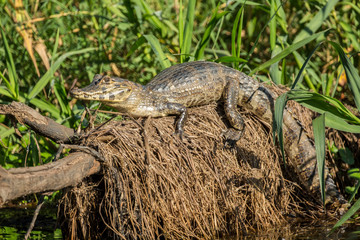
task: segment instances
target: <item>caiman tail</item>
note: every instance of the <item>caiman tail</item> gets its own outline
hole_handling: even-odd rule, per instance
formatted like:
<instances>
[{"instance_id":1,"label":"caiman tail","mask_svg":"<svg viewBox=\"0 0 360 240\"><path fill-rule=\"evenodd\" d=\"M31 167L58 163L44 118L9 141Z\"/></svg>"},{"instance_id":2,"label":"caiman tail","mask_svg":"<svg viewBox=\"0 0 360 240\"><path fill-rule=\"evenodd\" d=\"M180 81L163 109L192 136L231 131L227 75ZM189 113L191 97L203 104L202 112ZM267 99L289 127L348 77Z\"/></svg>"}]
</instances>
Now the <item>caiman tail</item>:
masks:
<instances>
[{"instance_id":1,"label":"caiman tail","mask_svg":"<svg viewBox=\"0 0 360 240\"><path fill-rule=\"evenodd\" d=\"M283 119L284 148L287 155L290 160L296 168L299 178L302 183L313 196L318 196L319 200L321 195L315 147L307 135L303 128L287 109L284 110ZM270 90L257 82L258 88L245 104L245 108L250 110L256 115L268 122L273 123L274 100L277 96ZM337 200L341 204L346 204L347 202L339 191L332 178L329 172L329 168L325 166L324 172L325 174L325 188L326 196L325 203L332 203ZM251 82L250 77L246 78Z\"/></svg>"}]
</instances>

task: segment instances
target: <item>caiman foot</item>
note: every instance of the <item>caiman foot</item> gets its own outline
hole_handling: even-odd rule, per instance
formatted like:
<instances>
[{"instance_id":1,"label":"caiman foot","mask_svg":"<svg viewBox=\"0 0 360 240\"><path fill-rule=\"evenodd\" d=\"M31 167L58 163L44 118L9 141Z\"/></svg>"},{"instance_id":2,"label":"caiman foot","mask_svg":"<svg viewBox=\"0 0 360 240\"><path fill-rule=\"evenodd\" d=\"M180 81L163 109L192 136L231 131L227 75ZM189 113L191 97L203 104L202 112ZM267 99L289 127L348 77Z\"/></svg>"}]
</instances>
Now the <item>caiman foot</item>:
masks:
<instances>
[{"instance_id":1,"label":"caiman foot","mask_svg":"<svg viewBox=\"0 0 360 240\"><path fill-rule=\"evenodd\" d=\"M224 147L227 148L233 148L236 144L237 141L241 138L243 131L234 129L235 128L230 128L228 129L222 133L222 136L224 136Z\"/></svg>"},{"instance_id":2,"label":"caiman foot","mask_svg":"<svg viewBox=\"0 0 360 240\"><path fill-rule=\"evenodd\" d=\"M174 132L172 135L179 138L181 141L185 141L183 140L187 137L187 133L186 135L182 129L182 131L178 130L179 131Z\"/></svg>"}]
</instances>

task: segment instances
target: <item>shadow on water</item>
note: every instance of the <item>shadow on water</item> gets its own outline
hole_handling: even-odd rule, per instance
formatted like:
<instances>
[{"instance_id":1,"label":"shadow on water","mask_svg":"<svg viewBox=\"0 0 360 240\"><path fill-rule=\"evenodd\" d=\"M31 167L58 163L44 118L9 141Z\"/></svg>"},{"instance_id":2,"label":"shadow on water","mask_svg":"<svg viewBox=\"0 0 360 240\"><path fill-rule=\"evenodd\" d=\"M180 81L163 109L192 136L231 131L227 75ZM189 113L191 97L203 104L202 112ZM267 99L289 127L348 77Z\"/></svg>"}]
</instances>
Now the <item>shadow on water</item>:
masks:
<instances>
[{"instance_id":1,"label":"shadow on water","mask_svg":"<svg viewBox=\"0 0 360 240\"><path fill-rule=\"evenodd\" d=\"M31 222L35 209L8 208L2 208L0 211L0 239L24 239L26 233ZM57 228L56 221L56 214L57 208L47 208L43 207L38 216L34 227L29 239L62 239L61 229Z\"/></svg>"}]
</instances>

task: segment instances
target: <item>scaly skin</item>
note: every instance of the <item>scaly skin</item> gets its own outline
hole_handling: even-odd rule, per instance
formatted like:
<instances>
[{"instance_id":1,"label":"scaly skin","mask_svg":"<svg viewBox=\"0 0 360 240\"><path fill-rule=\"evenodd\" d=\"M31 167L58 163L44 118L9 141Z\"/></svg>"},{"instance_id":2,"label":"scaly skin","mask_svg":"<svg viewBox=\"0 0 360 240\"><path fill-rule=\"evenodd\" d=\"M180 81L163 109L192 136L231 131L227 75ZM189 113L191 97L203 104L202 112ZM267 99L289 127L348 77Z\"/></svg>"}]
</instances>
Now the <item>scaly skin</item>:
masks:
<instances>
[{"instance_id":1,"label":"scaly skin","mask_svg":"<svg viewBox=\"0 0 360 240\"><path fill-rule=\"evenodd\" d=\"M144 86L120 78L96 75L90 85L82 89L73 89L72 94L76 99L97 100L115 108L121 112L125 112L135 117L158 117L170 115L180 115L177 124L177 131L182 138L184 124L186 120L188 107L204 105L217 101L222 98L224 102L225 113L233 129L226 134L230 141L238 141L244 128L244 122L237 109L237 105L241 106L250 111L265 121L272 123L274 102L276 95L260 83L243 73L228 67L212 62L199 61L175 65L161 72L151 82ZM320 190L316 164L316 153L313 145L302 128L286 109L284 113L283 129L285 140L284 148L289 158L296 163L299 175L304 184L312 194L319 196ZM337 189L329 173L329 169L325 167L327 202L339 201L341 204L346 202Z\"/></svg>"}]
</instances>

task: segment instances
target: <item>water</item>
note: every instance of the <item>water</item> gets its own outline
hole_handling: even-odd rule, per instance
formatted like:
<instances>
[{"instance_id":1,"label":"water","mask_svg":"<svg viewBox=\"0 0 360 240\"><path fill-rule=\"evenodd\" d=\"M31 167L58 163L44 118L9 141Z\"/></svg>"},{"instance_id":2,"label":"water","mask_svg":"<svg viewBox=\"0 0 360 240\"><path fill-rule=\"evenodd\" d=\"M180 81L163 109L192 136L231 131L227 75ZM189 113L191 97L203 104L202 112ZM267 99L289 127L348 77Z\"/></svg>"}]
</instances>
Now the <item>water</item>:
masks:
<instances>
[{"instance_id":1,"label":"water","mask_svg":"<svg viewBox=\"0 0 360 240\"><path fill-rule=\"evenodd\" d=\"M24 239L25 235L30 224L34 213L34 209L8 208L2 208L0 211L0 239L10 239L8 240L17 239ZM48 208L43 207L40 212L32 232L31 231L30 239L62 239L61 231L56 224L56 208Z\"/></svg>"}]
</instances>

